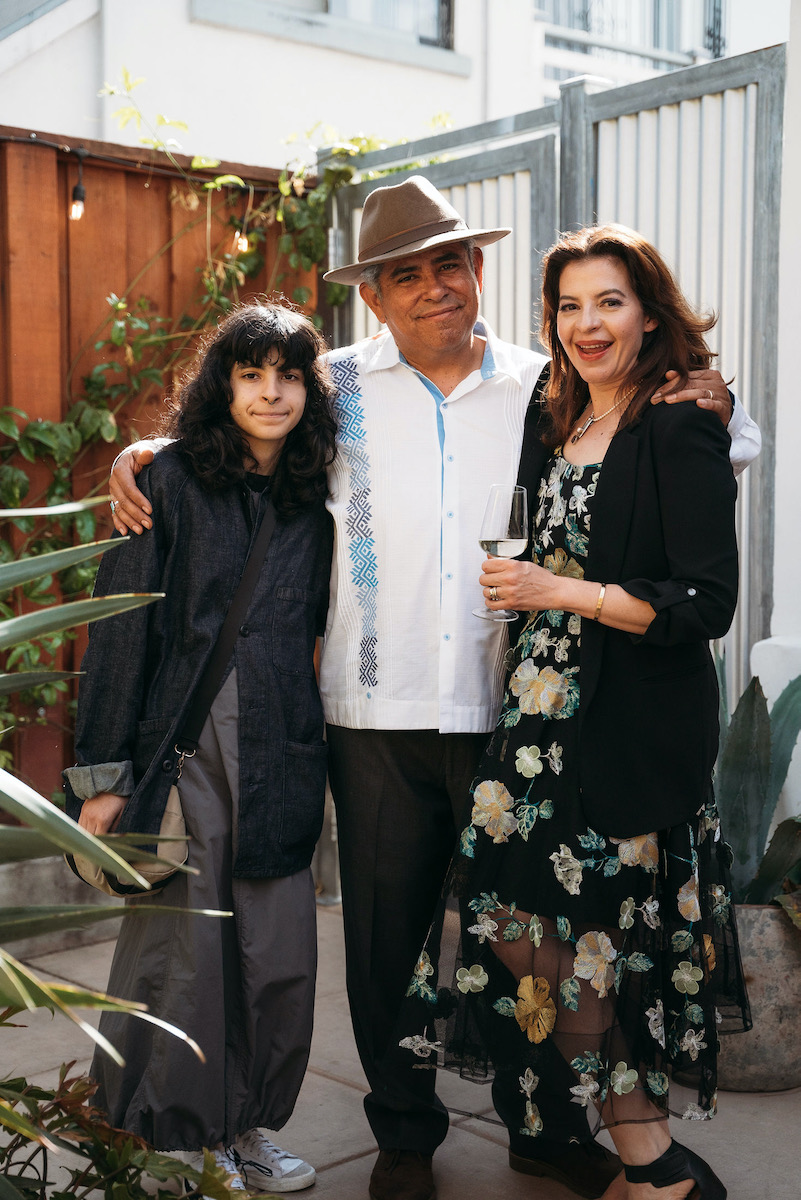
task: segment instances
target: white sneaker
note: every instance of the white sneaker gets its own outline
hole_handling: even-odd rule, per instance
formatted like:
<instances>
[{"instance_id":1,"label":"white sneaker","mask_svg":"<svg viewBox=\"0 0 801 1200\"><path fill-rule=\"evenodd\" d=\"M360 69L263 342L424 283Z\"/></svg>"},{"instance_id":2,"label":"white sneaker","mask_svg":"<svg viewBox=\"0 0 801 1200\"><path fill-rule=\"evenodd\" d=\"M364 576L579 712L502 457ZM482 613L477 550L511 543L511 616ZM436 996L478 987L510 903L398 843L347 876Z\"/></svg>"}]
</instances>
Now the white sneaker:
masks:
<instances>
[{"instance_id":1,"label":"white sneaker","mask_svg":"<svg viewBox=\"0 0 801 1200\"><path fill-rule=\"evenodd\" d=\"M230 1148L222 1148L211 1151L218 1166L224 1169L231 1177L229 1181L229 1187L233 1190L247 1191L246 1187ZM202 1151L167 1151L163 1152L170 1157L179 1159L197 1171L202 1172L204 1156ZM210 1200L206 1196L205 1200Z\"/></svg>"},{"instance_id":2,"label":"white sneaker","mask_svg":"<svg viewBox=\"0 0 801 1200\"><path fill-rule=\"evenodd\" d=\"M280 1148L269 1140L260 1129L253 1129L237 1137L230 1149L238 1169L250 1190L271 1193L282 1193L302 1190L314 1183L316 1176L314 1168L303 1160Z\"/></svg>"}]
</instances>

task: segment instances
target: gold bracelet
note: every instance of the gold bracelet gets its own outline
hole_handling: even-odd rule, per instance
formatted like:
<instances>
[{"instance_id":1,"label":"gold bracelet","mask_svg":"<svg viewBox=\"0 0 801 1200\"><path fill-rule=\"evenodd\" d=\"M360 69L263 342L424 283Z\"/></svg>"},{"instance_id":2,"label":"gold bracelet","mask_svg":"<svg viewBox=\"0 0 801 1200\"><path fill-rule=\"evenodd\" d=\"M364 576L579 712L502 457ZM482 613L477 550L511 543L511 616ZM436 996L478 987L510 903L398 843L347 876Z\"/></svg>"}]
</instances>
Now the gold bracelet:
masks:
<instances>
[{"instance_id":1,"label":"gold bracelet","mask_svg":"<svg viewBox=\"0 0 801 1200\"><path fill-rule=\"evenodd\" d=\"M597 622L599 620L605 596L606 585L602 583L600 589L594 614L592 619Z\"/></svg>"}]
</instances>

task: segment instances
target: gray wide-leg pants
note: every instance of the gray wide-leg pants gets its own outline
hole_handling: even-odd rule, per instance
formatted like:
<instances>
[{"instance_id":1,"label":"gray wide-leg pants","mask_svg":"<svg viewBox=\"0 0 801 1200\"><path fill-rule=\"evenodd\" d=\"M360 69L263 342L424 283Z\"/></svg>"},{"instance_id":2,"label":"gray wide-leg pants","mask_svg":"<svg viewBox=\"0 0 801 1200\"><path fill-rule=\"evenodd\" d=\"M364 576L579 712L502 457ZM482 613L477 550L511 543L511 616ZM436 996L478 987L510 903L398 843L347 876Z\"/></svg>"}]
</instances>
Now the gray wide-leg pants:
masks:
<instances>
[{"instance_id":1,"label":"gray wide-leg pants","mask_svg":"<svg viewBox=\"0 0 801 1200\"><path fill-rule=\"evenodd\" d=\"M138 898L135 903L233 911L232 918L180 914L126 919L115 952L108 988L110 994L146 1003L150 1012L186 1031L201 1047L207 1061L203 1064L183 1041L141 1020L118 1013L103 1013L100 1030L121 1052L127 1064L119 1069L104 1052L97 1050L91 1072L100 1084L97 1101L116 1126L135 1132L160 1150L194 1150L232 1140L253 1127L280 1129L291 1115L305 1072L311 1042L316 964L315 896L309 868L284 878L242 879L231 877L237 830L238 787L237 688L233 671L215 699L195 757L185 761L179 787L190 836L190 863L199 869L198 876L176 875L157 896Z\"/></svg>"}]
</instances>

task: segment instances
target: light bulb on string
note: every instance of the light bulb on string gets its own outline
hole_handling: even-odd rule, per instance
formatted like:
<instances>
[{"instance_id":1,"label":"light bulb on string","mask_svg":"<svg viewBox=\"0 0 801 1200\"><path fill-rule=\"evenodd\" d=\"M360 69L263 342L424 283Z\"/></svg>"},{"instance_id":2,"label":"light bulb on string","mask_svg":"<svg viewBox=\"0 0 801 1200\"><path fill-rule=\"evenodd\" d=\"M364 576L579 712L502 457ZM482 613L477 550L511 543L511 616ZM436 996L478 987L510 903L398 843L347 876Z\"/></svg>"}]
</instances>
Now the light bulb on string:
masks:
<instances>
[{"instance_id":1,"label":"light bulb on string","mask_svg":"<svg viewBox=\"0 0 801 1200\"><path fill-rule=\"evenodd\" d=\"M81 183L77 183L73 189L69 217L70 221L78 221L83 217L85 205L85 188Z\"/></svg>"},{"instance_id":2,"label":"light bulb on string","mask_svg":"<svg viewBox=\"0 0 801 1200\"><path fill-rule=\"evenodd\" d=\"M86 192L83 182L83 161L87 152L83 147L72 150L78 159L78 179L72 191L70 210L68 215L71 221L78 221L84 216Z\"/></svg>"},{"instance_id":3,"label":"light bulb on string","mask_svg":"<svg viewBox=\"0 0 801 1200\"><path fill-rule=\"evenodd\" d=\"M249 249L249 239L243 228L235 237L235 248L238 253L246 253Z\"/></svg>"}]
</instances>

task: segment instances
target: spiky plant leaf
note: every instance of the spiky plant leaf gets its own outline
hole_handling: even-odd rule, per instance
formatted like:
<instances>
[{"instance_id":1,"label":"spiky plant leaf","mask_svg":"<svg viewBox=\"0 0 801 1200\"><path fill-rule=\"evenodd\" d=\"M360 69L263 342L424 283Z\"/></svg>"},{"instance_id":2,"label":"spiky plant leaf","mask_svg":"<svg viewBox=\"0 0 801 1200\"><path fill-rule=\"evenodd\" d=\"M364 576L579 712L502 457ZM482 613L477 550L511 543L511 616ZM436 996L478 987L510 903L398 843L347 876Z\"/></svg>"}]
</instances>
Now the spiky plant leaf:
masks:
<instances>
[{"instance_id":1,"label":"spiky plant leaf","mask_svg":"<svg viewBox=\"0 0 801 1200\"><path fill-rule=\"evenodd\" d=\"M0 908L0 936L6 941L13 941L53 931L84 928L92 924L131 915L149 916L154 914L177 911L174 907L151 904L143 905L88 905L49 905ZM231 914L207 910L180 910L193 912L198 915L215 916L227 916Z\"/></svg>"},{"instance_id":2,"label":"spiky plant leaf","mask_svg":"<svg viewBox=\"0 0 801 1200\"><path fill-rule=\"evenodd\" d=\"M46 684L80 677L82 672L54 671L23 671L4 674L0 672L0 696L39 686Z\"/></svg>"},{"instance_id":3,"label":"spiky plant leaf","mask_svg":"<svg viewBox=\"0 0 801 1200\"><path fill-rule=\"evenodd\" d=\"M753 677L741 698L731 720L727 738L716 769L716 793L726 839L732 847L734 859L731 870L734 898L739 904L757 871L764 847L764 838L760 842L759 829L765 807L770 773L770 724L765 697L758 679Z\"/></svg>"},{"instance_id":4,"label":"spiky plant leaf","mask_svg":"<svg viewBox=\"0 0 801 1200\"><path fill-rule=\"evenodd\" d=\"M6 591L44 575L58 572L94 557L102 555L108 550L129 541L130 537L119 537L97 542L76 546L0 564L0 591Z\"/></svg>"},{"instance_id":5,"label":"spiky plant leaf","mask_svg":"<svg viewBox=\"0 0 801 1200\"><path fill-rule=\"evenodd\" d=\"M147 888L147 883L124 859L106 846L98 839L84 830L47 800L21 781L4 770L0 770L0 807L43 834L61 850L86 857L127 883Z\"/></svg>"},{"instance_id":6,"label":"spiky plant leaf","mask_svg":"<svg viewBox=\"0 0 801 1200\"><path fill-rule=\"evenodd\" d=\"M85 498L81 500L62 503L57 505L18 509L0 509L0 520L11 520L22 517L55 517L74 514L109 503L110 496L104 495L102 496Z\"/></svg>"},{"instance_id":7,"label":"spiky plant leaf","mask_svg":"<svg viewBox=\"0 0 801 1200\"><path fill-rule=\"evenodd\" d=\"M6 649L18 642L36 638L45 634L67 629L83 623L90 622L151 603L164 597L164 593L126 594L93 598L56 606L9 619L0 623L0 650Z\"/></svg>"},{"instance_id":8,"label":"spiky plant leaf","mask_svg":"<svg viewBox=\"0 0 801 1200\"><path fill-rule=\"evenodd\" d=\"M772 757L768 796L768 805L770 812L768 819L768 828L786 778L790 763L801 729L801 675L788 683L772 707L770 714ZM763 836L766 842L768 830L766 826Z\"/></svg>"},{"instance_id":9,"label":"spiky plant leaf","mask_svg":"<svg viewBox=\"0 0 801 1200\"><path fill-rule=\"evenodd\" d=\"M801 817L784 819L777 827L753 881L747 886L744 896L745 902L755 904L768 904L781 889L790 872L801 859Z\"/></svg>"}]
</instances>

